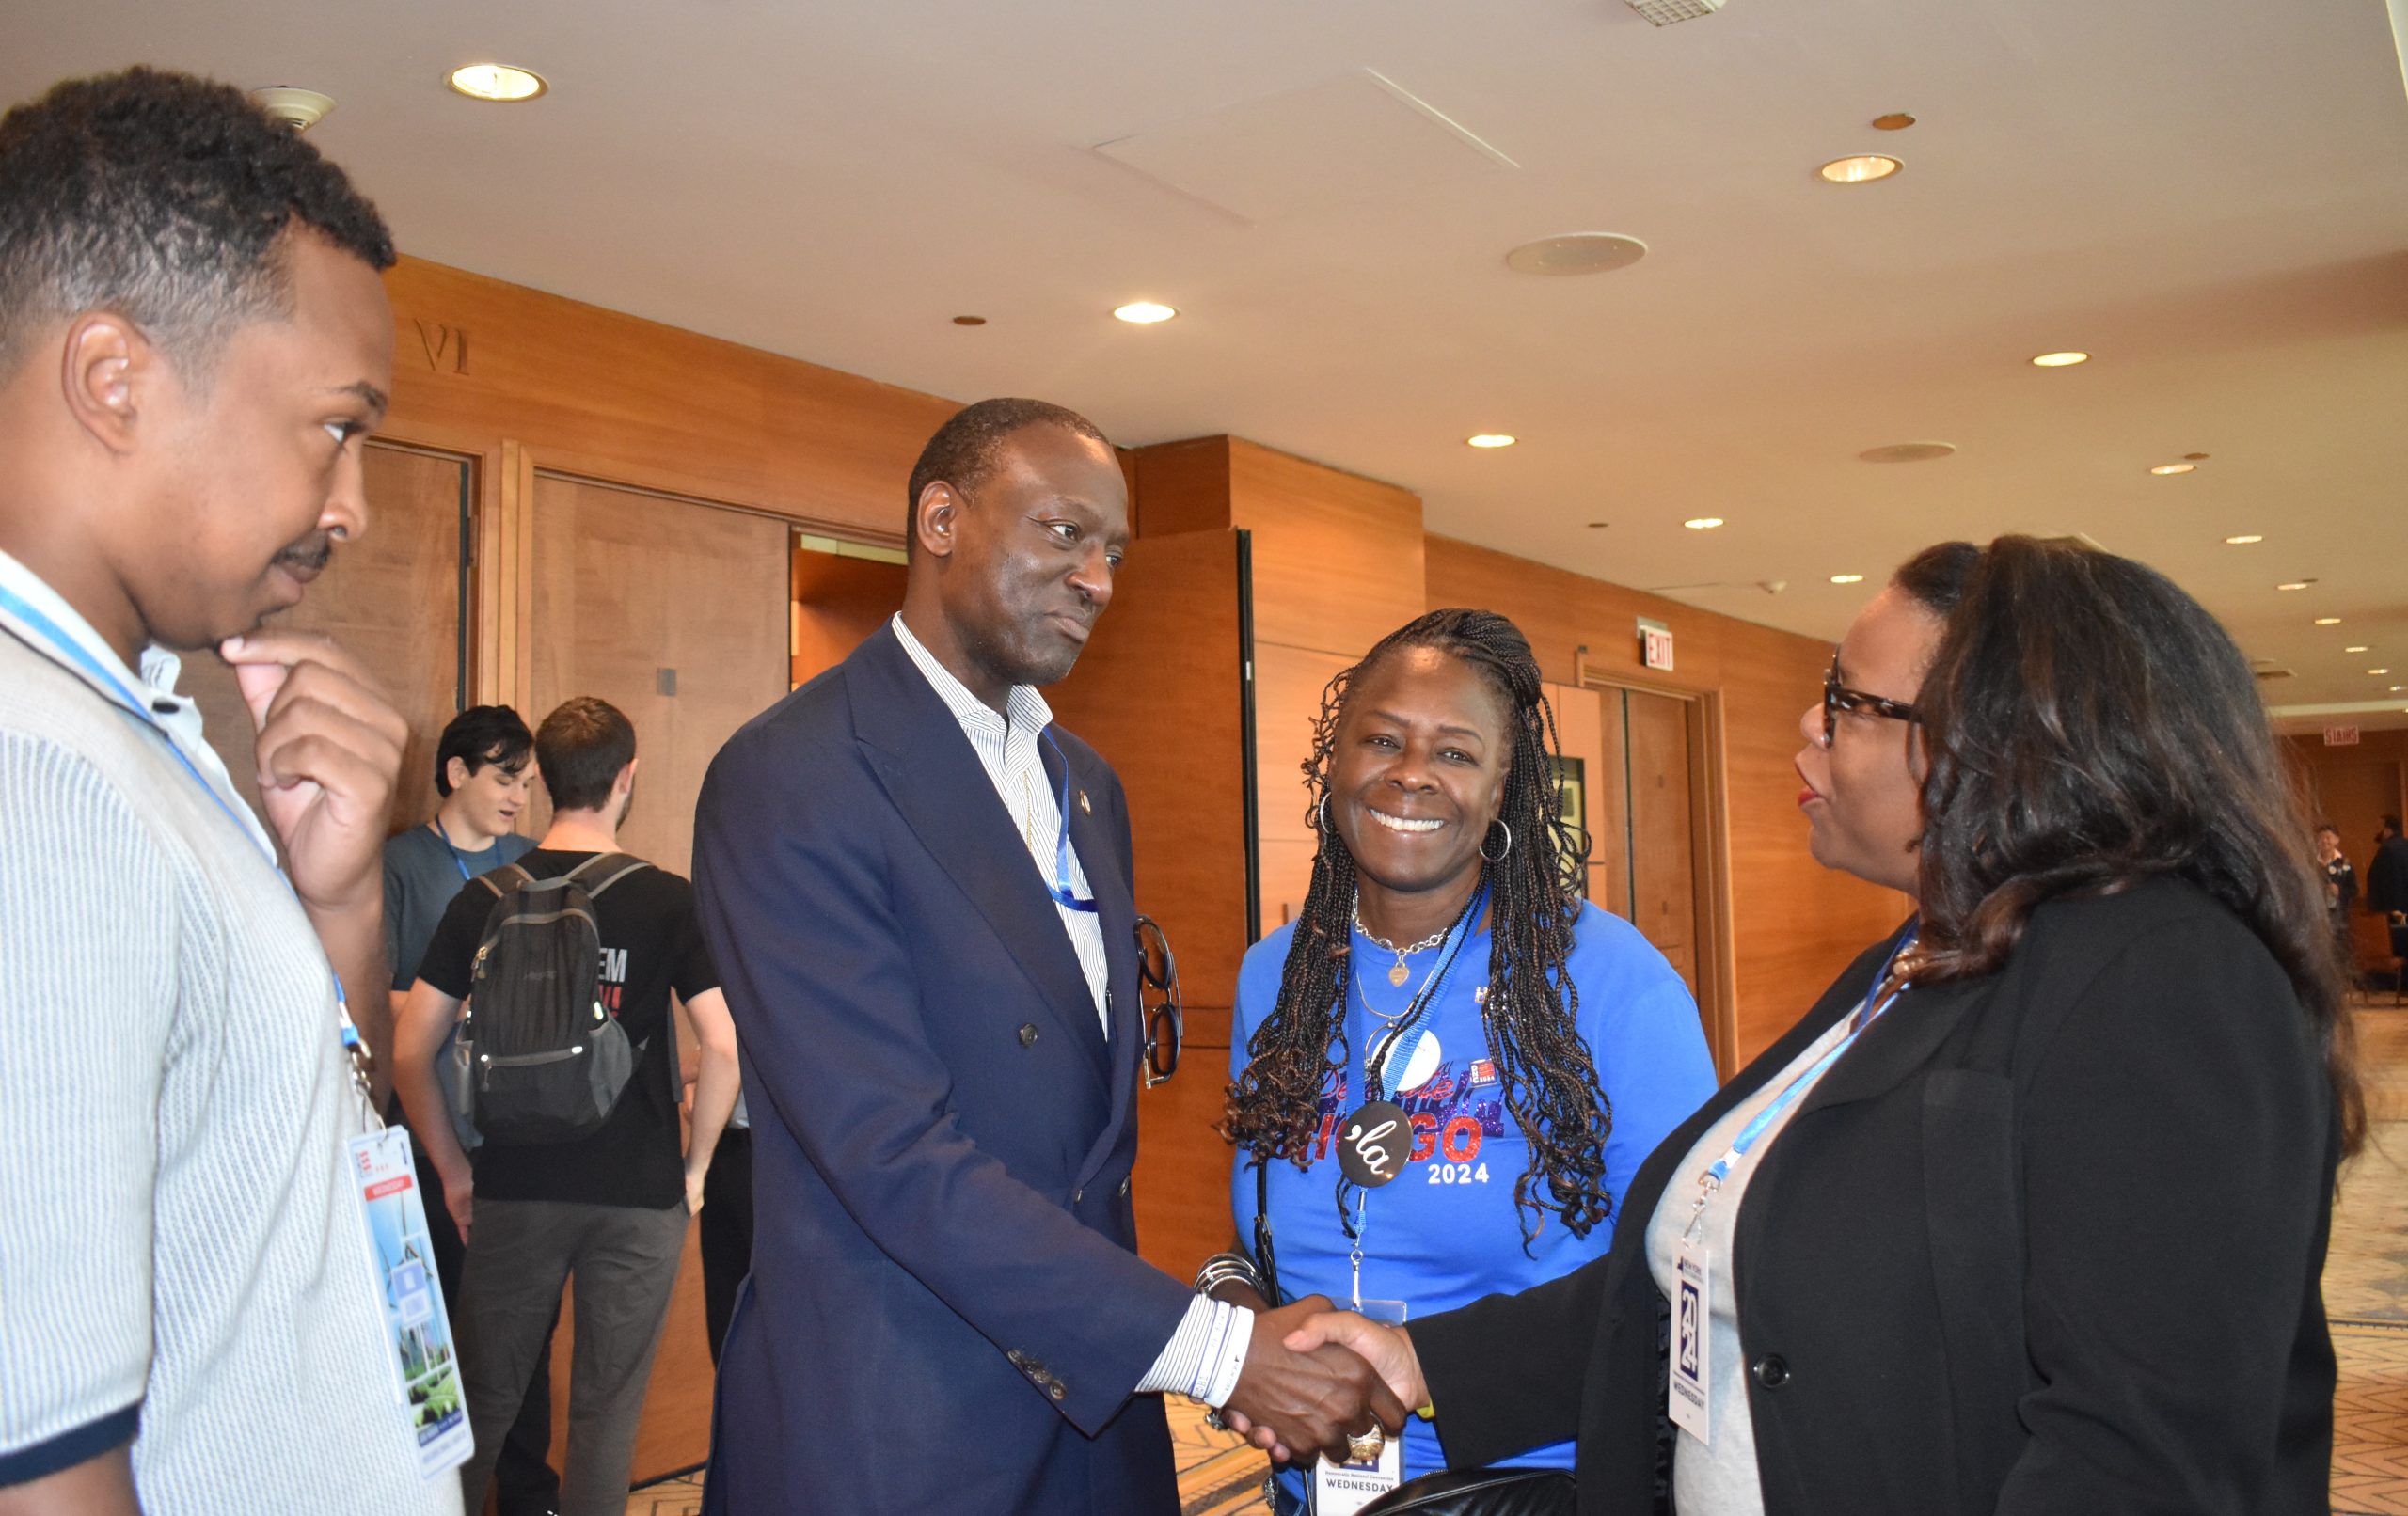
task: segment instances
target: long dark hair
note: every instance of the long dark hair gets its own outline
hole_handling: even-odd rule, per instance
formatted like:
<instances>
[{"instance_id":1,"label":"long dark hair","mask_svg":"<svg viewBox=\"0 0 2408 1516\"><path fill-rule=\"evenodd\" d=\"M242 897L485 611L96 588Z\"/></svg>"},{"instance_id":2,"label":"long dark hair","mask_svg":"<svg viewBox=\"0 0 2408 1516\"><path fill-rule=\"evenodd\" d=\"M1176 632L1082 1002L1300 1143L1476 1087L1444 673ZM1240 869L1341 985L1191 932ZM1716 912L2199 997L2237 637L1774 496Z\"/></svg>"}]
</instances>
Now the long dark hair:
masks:
<instances>
[{"instance_id":1,"label":"long dark hair","mask_svg":"<svg viewBox=\"0 0 2408 1516\"><path fill-rule=\"evenodd\" d=\"M2282 763L2248 664L2222 625L2168 578L2138 563L2070 541L2005 536L1967 557L1963 543L1927 550L1900 573L1899 587L1945 617L1943 636L1915 702L1931 764L1922 790L1920 981L1977 977L2002 967L2040 904L2062 895L2113 892L2157 875L2182 877L2210 894L2253 928L2286 973L2322 1044L2348 1152L2361 1145L2367 1122L2342 964L2298 790Z\"/></svg>"},{"instance_id":2,"label":"long dark hair","mask_svg":"<svg viewBox=\"0 0 2408 1516\"><path fill-rule=\"evenodd\" d=\"M1460 658L1507 699L1511 755L1499 817L1513 840L1497 861L1482 861L1492 935L1483 1022L1503 1100L1529 1145L1530 1167L1515 1183L1516 1211L1529 1211L1525 1243L1550 1210L1581 1237L1611 1212L1602 1176L1612 1113L1576 1025L1577 990L1564 971L1581 903L1570 883L1587 857L1587 839L1562 817L1550 755L1557 746L1552 714L1529 643L1511 621L1491 611L1457 608L1432 611L1390 634L1326 686L1306 772L1308 812L1320 836L1310 884L1285 961L1276 1002L1249 1044L1249 1064L1229 1090L1225 1136L1257 1155L1308 1165L1319 1101L1329 1075L1348 1066L1343 1010L1356 887L1355 862L1337 829L1321 824L1334 750L1351 688L1401 649L1428 648Z\"/></svg>"}]
</instances>

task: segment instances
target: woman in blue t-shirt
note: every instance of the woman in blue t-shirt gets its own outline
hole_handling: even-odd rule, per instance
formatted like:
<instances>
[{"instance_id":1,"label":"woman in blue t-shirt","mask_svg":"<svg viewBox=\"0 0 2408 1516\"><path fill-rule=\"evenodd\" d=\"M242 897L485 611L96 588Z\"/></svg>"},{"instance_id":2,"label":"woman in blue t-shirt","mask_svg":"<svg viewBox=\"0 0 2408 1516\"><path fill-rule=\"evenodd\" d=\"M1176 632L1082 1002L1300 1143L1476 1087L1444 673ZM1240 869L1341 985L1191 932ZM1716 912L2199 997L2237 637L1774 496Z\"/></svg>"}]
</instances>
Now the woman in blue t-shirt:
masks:
<instances>
[{"instance_id":1,"label":"woman in blue t-shirt","mask_svg":"<svg viewBox=\"0 0 2408 1516\"><path fill-rule=\"evenodd\" d=\"M1668 962L1629 924L1585 902L1575 888L1587 843L1561 816L1551 756L1553 722L1531 648L1511 621L1488 611L1434 610L1390 635L1328 685L1305 775L1320 841L1302 913L1247 952L1238 985L1228 1130L1239 1148L1232 1191L1237 1230L1254 1253L1218 1255L1198 1281L1218 1297L1259 1310L1262 1271L1287 1301L1316 1292L1389 1319L1413 1319L1564 1274L1608 1251L1618 1196L1641 1160L1716 1087L1693 999ZM1445 1466L1429 1424L1414 1419L1404 1429L1403 1478ZM1307 1510L1309 1472L1287 1469L1274 1492L1280 1513ZM1515 1461L1570 1467L1568 1441Z\"/></svg>"}]
</instances>

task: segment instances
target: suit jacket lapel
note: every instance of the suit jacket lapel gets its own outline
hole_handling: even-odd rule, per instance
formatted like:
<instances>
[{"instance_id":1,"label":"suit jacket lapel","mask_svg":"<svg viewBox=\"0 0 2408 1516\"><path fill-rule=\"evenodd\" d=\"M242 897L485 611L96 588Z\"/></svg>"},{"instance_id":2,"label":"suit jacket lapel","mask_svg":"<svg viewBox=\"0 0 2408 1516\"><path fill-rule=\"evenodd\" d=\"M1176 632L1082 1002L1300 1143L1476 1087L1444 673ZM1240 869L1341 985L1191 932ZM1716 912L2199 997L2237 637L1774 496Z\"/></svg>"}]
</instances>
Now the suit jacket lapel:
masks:
<instances>
[{"instance_id":1,"label":"suit jacket lapel","mask_svg":"<svg viewBox=\"0 0 2408 1516\"><path fill-rule=\"evenodd\" d=\"M1971 1011L1984 1001L1988 981L1959 982L1911 988L1899 996L1810 1092L1799 1107L1799 1117L1813 1111L1878 1097L1927 1064Z\"/></svg>"},{"instance_id":2,"label":"suit jacket lapel","mask_svg":"<svg viewBox=\"0 0 2408 1516\"><path fill-rule=\"evenodd\" d=\"M1681 1175L1677 1167L1708 1130L1743 1099L1764 1088L1836 1021L1863 1002L1863 991L1906 926L1901 927L1861 953L1798 1021L1716 1092L1656 1147L1630 1179L1630 1189L1616 1198L1616 1237L1637 1218L1640 1233L1671 1185L1695 1183L1695 1175ZM1628 1250L1629 1263L1618 1263L1612 1268L1647 1268L1647 1249L1635 1243ZM1626 1251L1616 1243L1618 1257Z\"/></svg>"},{"instance_id":3,"label":"suit jacket lapel","mask_svg":"<svg viewBox=\"0 0 2408 1516\"><path fill-rule=\"evenodd\" d=\"M1059 1026L1085 1050L1099 1079L1106 1078L1101 1029L1086 982L1059 914L1005 807L958 723L887 628L883 626L849 656L845 667L856 731L883 786L908 825L973 903L1028 977Z\"/></svg>"}]
</instances>

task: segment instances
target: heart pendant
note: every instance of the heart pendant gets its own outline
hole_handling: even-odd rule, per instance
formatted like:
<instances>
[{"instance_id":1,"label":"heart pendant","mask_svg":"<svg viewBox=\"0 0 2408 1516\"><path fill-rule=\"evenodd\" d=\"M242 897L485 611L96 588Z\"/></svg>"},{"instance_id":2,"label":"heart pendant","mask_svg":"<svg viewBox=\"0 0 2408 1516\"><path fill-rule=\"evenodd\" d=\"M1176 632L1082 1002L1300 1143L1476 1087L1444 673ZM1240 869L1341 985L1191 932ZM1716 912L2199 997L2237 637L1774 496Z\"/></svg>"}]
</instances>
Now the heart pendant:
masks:
<instances>
[{"instance_id":1,"label":"heart pendant","mask_svg":"<svg viewBox=\"0 0 2408 1516\"><path fill-rule=\"evenodd\" d=\"M1404 985L1409 975L1409 970L1405 963L1400 960L1388 971L1387 977L1391 986L1398 987Z\"/></svg>"}]
</instances>

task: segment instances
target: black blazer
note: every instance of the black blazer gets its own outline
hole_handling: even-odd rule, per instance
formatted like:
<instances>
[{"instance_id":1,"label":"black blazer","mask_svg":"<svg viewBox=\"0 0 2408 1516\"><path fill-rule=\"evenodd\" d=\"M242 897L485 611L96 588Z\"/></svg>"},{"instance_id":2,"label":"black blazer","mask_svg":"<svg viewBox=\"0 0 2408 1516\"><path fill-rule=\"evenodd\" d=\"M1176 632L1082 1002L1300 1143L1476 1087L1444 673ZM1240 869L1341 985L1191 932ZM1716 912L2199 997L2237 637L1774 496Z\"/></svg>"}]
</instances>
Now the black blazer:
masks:
<instances>
[{"instance_id":1,"label":"black blazer","mask_svg":"<svg viewBox=\"0 0 2408 1516\"><path fill-rule=\"evenodd\" d=\"M1835 1065L1767 1148L1740 1205L1734 1255L1744 1365L1767 1516L2326 1512L2335 1369L2320 1292L2339 1133L2321 1053L2285 975L2249 928L2196 888L2162 879L2120 894L2045 905L2002 971L1980 981L1912 989ZM1576 1434L1582 1516L1668 1510L1671 1428L1664 1413L1665 1304L1647 1269L1644 1233L1660 1199L1686 1205L1696 1179L1686 1155L1703 1132L1860 1003L1892 943L1862 954L1803 1019L1659 1146L1634 1178L1609 1255L1560 1280L1412 1324L1450 1462L1469 1467Z\"/></svg>"}]
</instances>

